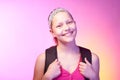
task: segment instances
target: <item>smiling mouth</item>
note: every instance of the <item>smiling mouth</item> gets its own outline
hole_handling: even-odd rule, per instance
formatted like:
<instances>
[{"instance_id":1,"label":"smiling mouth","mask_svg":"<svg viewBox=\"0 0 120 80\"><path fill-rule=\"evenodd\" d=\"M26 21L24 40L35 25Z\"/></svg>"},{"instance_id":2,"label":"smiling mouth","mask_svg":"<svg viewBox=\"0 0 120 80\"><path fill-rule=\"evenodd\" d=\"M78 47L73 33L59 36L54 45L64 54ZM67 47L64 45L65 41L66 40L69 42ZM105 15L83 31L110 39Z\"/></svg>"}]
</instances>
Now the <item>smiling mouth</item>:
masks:
<instances>
[{"instance_id":1,"label":"smiling mouth","mask_svg":"<svg viewBox=\"0 0 120 80\"><path fill-rule=\"evenodd\" d=\"M68 32L62 35L63 36L68 36L72 35L74 31L69 31L71 32Z\"/></svg>"}]
</instances>

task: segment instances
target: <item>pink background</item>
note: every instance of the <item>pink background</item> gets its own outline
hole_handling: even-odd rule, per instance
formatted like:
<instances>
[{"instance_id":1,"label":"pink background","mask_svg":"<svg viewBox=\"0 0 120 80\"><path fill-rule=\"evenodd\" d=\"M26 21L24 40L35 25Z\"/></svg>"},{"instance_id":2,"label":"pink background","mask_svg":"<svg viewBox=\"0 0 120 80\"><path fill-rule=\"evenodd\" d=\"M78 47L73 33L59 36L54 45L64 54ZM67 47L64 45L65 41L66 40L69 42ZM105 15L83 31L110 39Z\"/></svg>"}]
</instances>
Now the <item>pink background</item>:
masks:
<instances>
[{"instance_id":1,"label":"pink background","mask_svg":"<svg viewBox=\"0 0 120 80\"><path fill-rule=\"evenodd\" d=\"M40 0L8 0L2 1L0 1L0 80L32 80L35 62L35 61L37 57L40 53L44 52L44 50L54 44L48 27L47 18L51 10L57 7L62 7L68 9L71 13L77 22L78 32L76 40L77 40L77 44L86 47L90 49L99 56L100 60L100 76L101 80L119 80L120 78L119 74L120 72L120 48L120 5L120 1L118 0L98 0L100 1L94 0Z\"/></svg>"}]
</instances>

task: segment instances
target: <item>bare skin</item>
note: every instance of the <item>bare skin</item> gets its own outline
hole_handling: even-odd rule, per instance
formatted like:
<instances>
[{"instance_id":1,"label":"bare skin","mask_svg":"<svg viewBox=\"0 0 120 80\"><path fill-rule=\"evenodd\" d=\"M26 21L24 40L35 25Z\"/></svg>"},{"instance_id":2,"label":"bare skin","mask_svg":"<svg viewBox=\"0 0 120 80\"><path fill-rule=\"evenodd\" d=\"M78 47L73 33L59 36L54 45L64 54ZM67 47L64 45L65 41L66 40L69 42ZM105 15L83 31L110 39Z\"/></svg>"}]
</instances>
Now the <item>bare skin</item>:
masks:
<instances>
[{"instance_id":1,"label":"bare skin","mask_svg":"<svg viewBox=\"0 0 120 80\"><path fill-rule=\"evenodd\" d=\"M48 69L44 75L45 59L45 53L40 54L37 59L36 62L34 71L34 75L33 80L51 80L55 78L61 74L60 67L62 67L67 71L70 73L72 73L76 68L78 64L79 64L79 69L80 73L91 80L99 80L99 59L97 55L92 53L92 64L89 63L87 59L85 59L85 61L86 63L81 62L79 63L80 58L81 55L80 55L78 46L75 43L75 38L77 30L76 28L76 24L74 20L72 20L72 19L68 13L64 12L60 12L56 14L53 19L52 27L51 31L50 31L54 38L55 37L56 37L58 41L57 47L57 51L58 59L57 59L50 64L48 68Z\"/></svg>"},{"instance_id":2,"label":"bare skin","mask_svg":"<svg viewBox=\"0 0 120 80\"><path fill-rule=\"evenodd\" d=\"M48 69L48 71L44 74L43 75L44 71L44 69L45 63L44 65L45 61L45 53L43 53L39 55L37 59L35 67L34 76L33 80L52 80L53 77L57 77L55 76L60 74L60 62L56 60L52 63L51 64ZM91 80L99 80L99 64L98 66L99 62L98 56L92 53L92 65L87 61L86 60L86 64L82 62L80 62L80 73L83 74L83 75ZM68 72L72 73L75 69L76 65L76 63L71 69L70 67ZM69 63L71 63L72 60L68 60L64 63L64 65L65 65ZM67 71L68 66L64 66L64 70L65 68ZM55 75L54 73L54 71L56 73ZM53 73L54 75L52 76ZM70 61L68 62L67 62L68 61ZM94 78L96 79L93 79Z\"/></svg>"}]
</instances>

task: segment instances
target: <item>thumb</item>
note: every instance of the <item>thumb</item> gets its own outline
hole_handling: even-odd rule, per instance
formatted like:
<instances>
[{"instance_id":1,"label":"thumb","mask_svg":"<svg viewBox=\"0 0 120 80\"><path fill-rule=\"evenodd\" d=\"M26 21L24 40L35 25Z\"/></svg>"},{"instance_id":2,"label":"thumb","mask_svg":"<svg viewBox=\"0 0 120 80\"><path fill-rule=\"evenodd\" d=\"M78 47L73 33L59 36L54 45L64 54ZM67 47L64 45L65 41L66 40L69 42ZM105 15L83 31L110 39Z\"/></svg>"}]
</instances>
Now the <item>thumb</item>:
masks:
<instances>
[{"instance_id":1,"label":"thumb","mask_svg":"<svg viewBox=\"0 0 120 80\"><path fill-rule=\"evenodd\" d=\"M86 64L91 65L89 61L88 61L86 57L85 56L85 60Z\"/></svg>"},{"instance_id":2,"label":"thumb","mask_svg":"<svg viewBox=\"0 0 120 80\"><path fill-rule=\"evenodd\" d=\"M58 60L59 59L55 59L54 62L57 62Z\"/></svg>"}]
</instances>

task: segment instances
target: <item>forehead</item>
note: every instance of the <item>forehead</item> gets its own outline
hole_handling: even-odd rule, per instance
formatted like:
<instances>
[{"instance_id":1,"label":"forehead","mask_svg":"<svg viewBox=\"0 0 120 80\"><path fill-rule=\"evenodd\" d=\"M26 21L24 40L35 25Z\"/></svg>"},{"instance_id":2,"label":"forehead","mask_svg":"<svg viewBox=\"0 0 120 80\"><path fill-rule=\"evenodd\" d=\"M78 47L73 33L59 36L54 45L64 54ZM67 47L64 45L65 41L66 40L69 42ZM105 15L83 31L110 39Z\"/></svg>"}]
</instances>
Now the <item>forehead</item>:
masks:
<instances>
[{"instance_id":1,"label":"forehead","mask_svg":"<svg viewBox=\"0 0 120 80\"><path fill-rule=\"evenodd\" d=\"M60 12L55 15L54 16L52 22L55 23L53 22L58 22L67 20L72 19L72 18L69 13L65 12Z\"/></svg>"}]
</instances>

